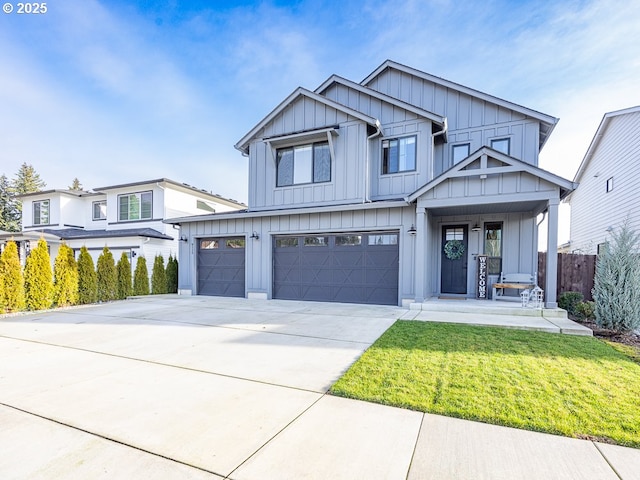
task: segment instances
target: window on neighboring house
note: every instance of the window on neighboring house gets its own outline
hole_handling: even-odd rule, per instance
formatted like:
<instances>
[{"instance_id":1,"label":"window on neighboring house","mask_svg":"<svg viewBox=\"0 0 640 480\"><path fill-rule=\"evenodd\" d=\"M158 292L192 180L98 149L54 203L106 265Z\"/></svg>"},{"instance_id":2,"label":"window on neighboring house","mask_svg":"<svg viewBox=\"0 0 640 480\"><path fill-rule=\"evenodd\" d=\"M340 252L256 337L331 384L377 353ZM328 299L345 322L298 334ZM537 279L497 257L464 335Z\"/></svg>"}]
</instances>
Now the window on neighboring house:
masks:
<instances>
[{"instance_id":1,"label":"window on neighboring house","mask_svg":"<svg viewBox=\"0 0 640 480\"><path fill-rule=\"evenodd\" d=\"M105 220L107 217L107 204L106 199L102 201L97 201L92 204L93 208L93 212L92 219L95 220Z\"/></svg>"},{"instance_id":2,"label":"window on neighboring house","mask_svg":"<svg viewBox=\"0 0 640 480\"><path fill-rule=\"evenodd\" d=\"M458 163L470 155L470 144L465 142L465 144L453 145L452 150L452 156L454 165Z\"/></svg>"},{"instance_id":3,"label":"window on neighboring house","mask_svg":"<svg viewBox=\"0 0 640 480\"><path fill-rule=\"evenodd\" d=\"M611 192L613 189L613 177L611 177L607 180L606 185L606 192Z\"/></svg>"},{"instance_id":4,"label":"window on neighboring house","mask_svg":"<svg viewBox=\"0 0 640 480\"><path fill-rule=\"evenodd\" d=\"M510 154L510 139L508 138L501 138L499 139L495 139L491 140L491 148L498 151L508 155Z\"/></svg>"},{"instance_id":5,"label":"window on neighboring house","mask_svg":"<svg viewBox=\"0 0 640 480\"><path fill-rule=\"evenodd\" d=\"M139 192L141 193L126 194L118 196L118 206L119 210L118 217L119 221L129 221L151 219L152 217L152 192Z\"/></svg>"},{"instance_id":6,"label":"window on neighboring house","mask_svg":"<svg viewBox=\"0 0 640 480\"><path fill-rule=\"evenodd\" d=\"M402 138L382 140L382 174L390 174L414 170L416 169L416 136L412 136Z\"/></svg>"},{"instance_id":7,"label":"window on neighboring house","mask_svg":"<svg viewBox=\"0 0 640 480\"><path fill-rule=\"evenodd\" d=\"M498 222L493 223L486 223L484 227L484 254L487 255L487 273L491 275L499 275L502 270L501 264L502 246L502 223Z\"/></svg>"},{"instance_id":8,"label":"window on neighboring house","mask_svg":"<svg viewBox=\"0 0 640 480\"><path fill-rule=\"evenodd\" d=\"M277 186L289 186L299 184L329 182L331 179L331 160L328 142L315 143L280 149L277 150Z\"/></svg>"},{"instance_id":9,"label":"window on neighboring house","mask_svg":"<svg viewBox=\"0 0 640 480\"><path fill-rule=\"evenodd\" d=\"M50 222L50 201L48 200L39 201L33 202L33 225L48 225Z\"/></svg>"}]
</instances>

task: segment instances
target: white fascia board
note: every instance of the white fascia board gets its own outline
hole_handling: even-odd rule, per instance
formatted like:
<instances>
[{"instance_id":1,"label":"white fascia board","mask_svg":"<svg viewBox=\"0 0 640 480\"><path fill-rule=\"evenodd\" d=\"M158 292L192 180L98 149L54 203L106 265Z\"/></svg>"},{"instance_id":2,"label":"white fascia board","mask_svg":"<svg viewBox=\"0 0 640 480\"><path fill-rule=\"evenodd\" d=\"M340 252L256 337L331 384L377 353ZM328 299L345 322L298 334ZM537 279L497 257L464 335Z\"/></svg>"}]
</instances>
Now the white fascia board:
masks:
<instances>
[{"instance_id":1,"label":"white fascia board","mask_svg":"<svg viewBox=\"0 0 640 480\"><path fill-rule=\"evenodd\" d=\"M304 96L335 109L341 111L370 125L375 125L377 120L374 118L333 101L301 87L299 87L273 110L241 139L233 146L244 154L248 154L248 146L250 142L264 126L270 122L290 104L300 96Z\"/></svg>"},{"instance_id":2,"label":"white fascia board","mask_svg":"<svg viewBox=\"0 0 640 480\"><path fill-rule=\"evenodd\" d=\"M337 75L333 75L315 90L315 93L322 95L332 84L337 83L387 103L398 107L430 120L439 125L444 126L445 118L400 100L341 77Z\"/></svg>"}]
</instances>

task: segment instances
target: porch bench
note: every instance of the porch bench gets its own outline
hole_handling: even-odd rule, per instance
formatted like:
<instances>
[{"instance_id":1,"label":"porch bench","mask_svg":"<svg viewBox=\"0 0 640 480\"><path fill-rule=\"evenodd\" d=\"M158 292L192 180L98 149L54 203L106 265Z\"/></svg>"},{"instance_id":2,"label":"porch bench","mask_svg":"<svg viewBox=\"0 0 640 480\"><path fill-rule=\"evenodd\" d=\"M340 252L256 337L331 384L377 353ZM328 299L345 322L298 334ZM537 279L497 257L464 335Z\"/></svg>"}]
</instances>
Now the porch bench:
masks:
<instances>
[{"instance_id":1,"label":"porch bench","mask_svg":"<svg viewBox=\"0 0 640 480\"><path fill-rule=\"evenodd\" d=\"M536 286L535 275L524 273L507 273L501 272L499 281L493 284L492 293L492 300L501 299L507 300L520 301L521 297L512 297L504 296L504 289L513 289L520 290L531 289Z\"/></svg>"}]
</instances>

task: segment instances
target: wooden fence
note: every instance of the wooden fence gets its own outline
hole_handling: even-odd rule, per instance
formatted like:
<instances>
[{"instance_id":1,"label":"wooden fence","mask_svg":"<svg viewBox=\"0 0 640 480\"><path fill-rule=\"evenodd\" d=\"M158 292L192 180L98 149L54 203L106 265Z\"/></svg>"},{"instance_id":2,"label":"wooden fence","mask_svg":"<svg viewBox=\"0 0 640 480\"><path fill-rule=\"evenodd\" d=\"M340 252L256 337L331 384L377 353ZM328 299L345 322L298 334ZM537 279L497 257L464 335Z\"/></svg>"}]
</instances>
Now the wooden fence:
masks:
<instances>
[{"instance_id":1,"label":"wooden fence","mask_svg":"<svg viewBox=\"0 0 640 480\"><path fill-rule=\"evenodd\" d=\"M557 286L557 295L564 292L575 291L583 294L585 301L592 301L592 291L594 283L596 259L596 255L564 254L558 253ZM546 252L538 252L538 285L545 291L546 267Z\"/></svg>"}]
</instances>

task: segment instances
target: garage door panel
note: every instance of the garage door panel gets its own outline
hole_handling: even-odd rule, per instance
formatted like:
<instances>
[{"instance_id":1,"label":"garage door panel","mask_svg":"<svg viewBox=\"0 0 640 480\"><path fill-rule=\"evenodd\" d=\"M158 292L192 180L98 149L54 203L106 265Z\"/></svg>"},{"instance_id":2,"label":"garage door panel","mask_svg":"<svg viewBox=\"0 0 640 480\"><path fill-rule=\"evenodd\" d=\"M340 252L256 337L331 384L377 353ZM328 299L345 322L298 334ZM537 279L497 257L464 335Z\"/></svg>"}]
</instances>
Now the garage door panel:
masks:
<instances>
[{"instance_id":1,"label":"garage door panel","mask_svg":"<svg viewBox=\"0 0 640 480\"><path fill-rule=\"evenodd\" d=\"M243 237L228 237L230 238L201 239L199 244L197 272L198 284L198 294L204 295L245 297L245 253Z\"/></svg>"},{"instance_id":2,"label":"garage door panel","mask_svg":"<svg viewBox=\"0 0 640 480\"><path fill-rule=\"evenodd\" d=\"M350 233L316 237L302 236L277 237L274 241L273 298L356 303L389 304L396 305L398 300L399 251L397 241L397 233L381 232L370 238L370 234ZM313 242L314 238L323 240Z\"/></svg>"}]
</instances>

